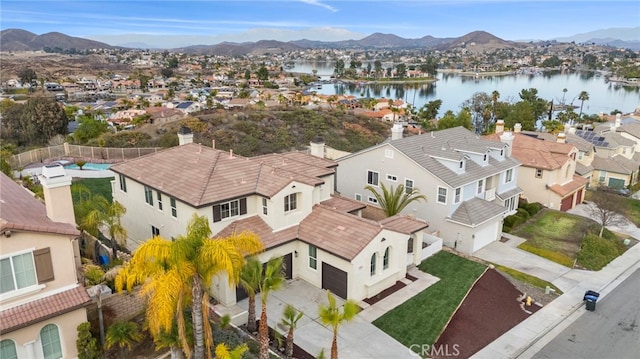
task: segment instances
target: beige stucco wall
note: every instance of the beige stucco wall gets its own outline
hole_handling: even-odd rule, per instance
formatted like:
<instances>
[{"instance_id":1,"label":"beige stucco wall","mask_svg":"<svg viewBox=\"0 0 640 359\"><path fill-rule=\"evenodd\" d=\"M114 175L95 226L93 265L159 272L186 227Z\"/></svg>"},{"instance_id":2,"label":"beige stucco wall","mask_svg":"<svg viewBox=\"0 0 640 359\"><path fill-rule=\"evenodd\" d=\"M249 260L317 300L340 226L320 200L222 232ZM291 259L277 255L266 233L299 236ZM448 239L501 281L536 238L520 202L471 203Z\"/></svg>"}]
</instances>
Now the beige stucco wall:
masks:
<instances>
[{"instance_id":1,"label":"beige stucco wall","mask_svg":"<svg viewBox=\"0 0 640 359\"><path fill-rule=\"evenodd\" d=\"M18 358L38 359L43 358L42 344L40 338L40 330L49 324L53 324L57 325L61 343L63 358L77 358L77 350L76 346L77 332L78 325L87 321L86 310L82 308L54 318L34 324L28 327L24 328L2 335L1 340L9 339L15 342Z\"/></svg>"}]
</instances>

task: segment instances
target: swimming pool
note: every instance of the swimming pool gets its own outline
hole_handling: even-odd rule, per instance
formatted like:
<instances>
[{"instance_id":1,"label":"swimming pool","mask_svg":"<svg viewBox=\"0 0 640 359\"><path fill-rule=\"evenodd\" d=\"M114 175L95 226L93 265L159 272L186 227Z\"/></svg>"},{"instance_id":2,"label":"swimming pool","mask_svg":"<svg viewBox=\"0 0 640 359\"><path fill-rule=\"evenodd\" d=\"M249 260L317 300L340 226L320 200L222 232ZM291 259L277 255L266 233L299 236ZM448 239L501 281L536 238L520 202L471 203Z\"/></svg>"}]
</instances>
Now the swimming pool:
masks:
<instances>
[{"instance_id":1,"label":"swimming pool","mask_svg":"<svg viewBox=\"0 0 640 359\"><path fill-rule=\"evenodd\" d=\"M112 164L92 163L87 163L83 166L83 170L108 170L111 165ZM75 163L73 164L65 165L64 168L67 169L75 170L79 170L80 168Z\"/></svg>"}]
</instances>

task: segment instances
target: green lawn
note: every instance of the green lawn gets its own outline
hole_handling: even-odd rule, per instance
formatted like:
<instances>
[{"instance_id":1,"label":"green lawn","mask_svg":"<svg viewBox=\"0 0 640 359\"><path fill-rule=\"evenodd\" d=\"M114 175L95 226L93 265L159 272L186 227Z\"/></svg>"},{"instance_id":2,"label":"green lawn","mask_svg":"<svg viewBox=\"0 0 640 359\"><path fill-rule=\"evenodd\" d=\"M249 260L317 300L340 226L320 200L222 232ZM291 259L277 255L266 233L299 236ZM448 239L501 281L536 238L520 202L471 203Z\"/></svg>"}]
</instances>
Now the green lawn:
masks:
<instances>
[{"instance_id":1,"label":"green lawn","mask_svg":"<svg viewBox=\"0 0 640 359\"><path fill-rule=\"evenodd\" d=\"M427 344L432 345L441 333L470 288L485 270L486 266L463 258L446 251L442 251L425 260L419 267L422 271L429 273L440 278L438 282L376 320L373 324L406 346Z\"/></svg>"},{"instance_id":2,"label":"green lawn","mask_svg":"<svg viewBox=\"0 0 640 359\"><path fill-rule=\"evenodd\" d=\"M72 192L74 199L74 203L77 199L77 196L74 192L73 187L80 185L87 187L90 192L94 195L101 195L105 198L110 202L112 201L111 182L114 178L110 177L108 178L87 178L74 180L72 184Z\"/></svg>"}]
</instances>

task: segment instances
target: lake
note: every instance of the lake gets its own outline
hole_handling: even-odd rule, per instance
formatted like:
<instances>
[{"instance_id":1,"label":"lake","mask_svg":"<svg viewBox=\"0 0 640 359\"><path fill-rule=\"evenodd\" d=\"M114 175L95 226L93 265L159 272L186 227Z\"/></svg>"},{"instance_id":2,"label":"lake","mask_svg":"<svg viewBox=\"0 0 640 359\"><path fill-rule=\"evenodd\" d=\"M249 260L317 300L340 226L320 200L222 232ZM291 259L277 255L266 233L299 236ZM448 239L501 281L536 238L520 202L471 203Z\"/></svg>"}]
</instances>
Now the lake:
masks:
<instances>
[{"instance_id":1,"label":"lake","mask_svg":"<svg viewBox=\"0 0 640 359\"><path fill-rule=\"evenodd\" d=\"M605 80L605 76L597 76L591 72L571 72L561 73L557 71L540 75L468 76L446 73L438 73L436 82L415 84L418 88L413 88L413 84L379 84L361 85L341 83L325 84L317 92L326 95L340 94L366 97L402 99L418 108L430 101L438 99L443 100L439 113L440 117L448 110L458 113L462 103L478 91L490 94L495 90L499 92L501 101L516 102L520 99L518 95L522 89L537 88L539 97L558 104L564 99L565 103L580 106L579 94L583 91L589 92L589 100L584 102L583 113L592 114L603 112L607 114L616 109L626 113L633 112L640 104L640 86L622 86ZM332 63L296 63L290 72L305 73L311 74L314 68L322 79L328 78L332 73L334 68ZM562 91L566 88L567 92Z\"/></svg>"}]
</instances>

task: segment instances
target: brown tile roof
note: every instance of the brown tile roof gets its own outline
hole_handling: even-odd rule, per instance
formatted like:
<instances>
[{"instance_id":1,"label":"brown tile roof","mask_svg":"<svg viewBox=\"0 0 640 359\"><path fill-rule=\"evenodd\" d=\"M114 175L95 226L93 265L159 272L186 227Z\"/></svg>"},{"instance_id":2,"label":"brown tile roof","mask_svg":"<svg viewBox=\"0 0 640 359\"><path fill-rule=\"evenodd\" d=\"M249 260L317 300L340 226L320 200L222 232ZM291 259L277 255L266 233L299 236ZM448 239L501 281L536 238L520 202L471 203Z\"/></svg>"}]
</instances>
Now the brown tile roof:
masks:
<instances>
[{"instance_id":1,"label":"brown tile roof","mask_svg":"<svg viewBox=\"0 0 640 359\"><path fill-rule=\"evenodd\" d=\"M397 215L381 220L379 223L386 229L405 234L411 234L424 229L428 227L428 223L405 215Z\"/></svg>"},{"instance_id":2,"label":"brown tile roof","mask_svg":"<svg viewBox=\"0 0 640 359\"><path fill-rule=\"evenodd\" d=\"M217 237L227 237L235 233L239 233L245 230L251 231L257 234L267 250L268 249L273 248L296 239L297 238L298 226L295 226L276 232L259 216L252 216L247 218L235 221L214 236Z\"/></svg>"},{"instance_id":3,"label":"brown tile roof","mask_svg":"<svg viewBox=\"0 0 640 359\"><path fill-rule=\"evenodd\" d=\"M574 146L571 144L546 141L520 133L513 133L514 136L512 150L512 156L522 163L522 166L538 168L548 170L560 169L569 159L569 154ZM492 134L485 136L485 138L500 142L499 134Z\"/></svg>"},{"instance_id":4,"label":"brown tile roof","mask_svg":"<svg viewBox=\"0 0 640 359\"><path fill-rule=\"evenodd\" d=\"M332 195L330 198L320 203L330 208L336 209L336 210L348 213L366 208L366 205L361 202L353 200L352 199L337 195Z\"/></svg>"},{"instance_id":5,"label":"brown tile roof","mask_svg":"<svg viewBox=\"0 0 640 359\"><path fill-rule=\"evenodd\" d=\"M84 307L90 300L89 296L83 285L78 287L21 305L6 310L0 311L0 334L5 334L41 321Z\"/></svg>"},{"instance_id":6,"label":"brown tile roof","mask_svg":"<svg viewBox=\"0 0 640 359\"><path fill-rule=\"evenodd\" d=\"M573 193L577 190L585 187L588 181L587 179L579 176L574 175L573 180L563 185L555 184L548 188L562 197L568 196L566 195Z\"/></svg>"},{"instance_id":7,"label":"brown tile roof","mask_svg":"<svg viewBox=\"0 0 640 359\"><path fill-rule=\"evenodd\" d=\"M0 174L0 231L9 230L19 230L50 233L70 235L79 235L79 232L72 224L55 222L47 217L45 205L24 188L4 174Z\"/></svg>"},{"instance_id":8,"label":"brown tile roof","mask_svg":"<svg viewBox=\"0 0 640 359\"><path fill-rule=\"evenodd\" d=\"M333 174L337 163L302 153L277 154L248 158L194 143L172 148L114 165L110 169L143 184L174 197L195 207L200 207L214 203L253 194L271 197L294 180L314 187L325 182L318 177Z\"/></svg>"}]
</instances>

